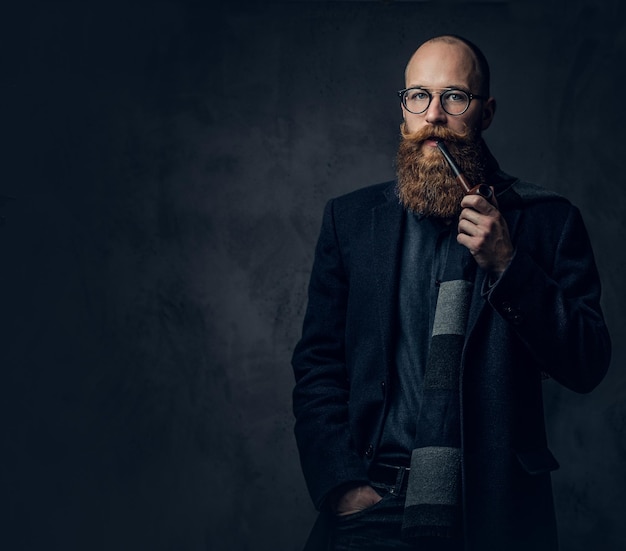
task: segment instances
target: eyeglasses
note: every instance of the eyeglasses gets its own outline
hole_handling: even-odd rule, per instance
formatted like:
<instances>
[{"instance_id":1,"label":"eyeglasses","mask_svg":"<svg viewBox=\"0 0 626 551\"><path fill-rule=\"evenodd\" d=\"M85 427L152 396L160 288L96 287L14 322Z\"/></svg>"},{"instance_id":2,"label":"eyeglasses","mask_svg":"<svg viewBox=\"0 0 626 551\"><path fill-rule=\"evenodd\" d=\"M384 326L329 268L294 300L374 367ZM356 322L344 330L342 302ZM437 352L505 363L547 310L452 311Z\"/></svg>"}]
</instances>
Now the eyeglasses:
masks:
<instances>
[{"instance_id":1,"label":"eyeglasses","mask_svg":"<svg viewBox=\"0 0 626 551\"><path fill-rule=\"evenodd\" d=\"M463 90L455 89L445 89L440 92L431 92L426 89L418 87L413 87L397 91L398 95L401 99L404 106L408 111L414 114L420 114L425 112L429 107L434 94L439 94L441 105L444 111L450 115L455 116L462 115L469 108L470 102L474 99L487 99L483 96L475 95Z\"/></svg>"}]
</instances>

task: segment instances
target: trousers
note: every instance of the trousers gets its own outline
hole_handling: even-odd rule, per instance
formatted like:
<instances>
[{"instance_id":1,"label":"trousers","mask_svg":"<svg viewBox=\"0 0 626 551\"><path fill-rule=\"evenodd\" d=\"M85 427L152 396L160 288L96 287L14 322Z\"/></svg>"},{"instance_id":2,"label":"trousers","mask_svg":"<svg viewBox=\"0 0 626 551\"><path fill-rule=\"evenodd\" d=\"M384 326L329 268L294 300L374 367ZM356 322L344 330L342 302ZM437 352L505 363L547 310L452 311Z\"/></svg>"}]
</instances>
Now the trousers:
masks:
<instances>
[{"instance_id":1,"label":"trousers","mask_svg":"<svg viewBox=\"0 0 626 551\"><path fill-rule=\"evenodd\" d=\"M463 551L463 542L458 540L449 541L437 538L425 539L418 544L410 544L402 540L401 535L408 469L400 467L397 471L396 482L371 480L371 485L378 492L382 499L374 505L364 510L352 514L334 517L331 530L332 534L329 548L333 551Z\"/></svg>"}]
</instances>

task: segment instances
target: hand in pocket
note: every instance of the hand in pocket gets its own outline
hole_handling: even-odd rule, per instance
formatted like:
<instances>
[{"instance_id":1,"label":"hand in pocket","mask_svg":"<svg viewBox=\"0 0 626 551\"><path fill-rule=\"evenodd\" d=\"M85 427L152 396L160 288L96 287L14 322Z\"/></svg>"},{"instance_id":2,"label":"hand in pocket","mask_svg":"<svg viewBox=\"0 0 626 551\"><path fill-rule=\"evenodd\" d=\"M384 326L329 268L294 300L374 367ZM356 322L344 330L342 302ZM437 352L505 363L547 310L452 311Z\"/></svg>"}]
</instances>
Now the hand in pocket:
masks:
<instances>
[{"instance_id":1,"label":"hand in pocket","mask_svg":"<svg viewBox=\"0 0 626 551\"><path fill-rule=\"evenodd\" d=\"M372 506L379 502L382 498L370 485L362 485L348 490L342 495L338 499L335 506L335 513L340 516L352 514L359 512Z\"/></svg>"}]
</instances>

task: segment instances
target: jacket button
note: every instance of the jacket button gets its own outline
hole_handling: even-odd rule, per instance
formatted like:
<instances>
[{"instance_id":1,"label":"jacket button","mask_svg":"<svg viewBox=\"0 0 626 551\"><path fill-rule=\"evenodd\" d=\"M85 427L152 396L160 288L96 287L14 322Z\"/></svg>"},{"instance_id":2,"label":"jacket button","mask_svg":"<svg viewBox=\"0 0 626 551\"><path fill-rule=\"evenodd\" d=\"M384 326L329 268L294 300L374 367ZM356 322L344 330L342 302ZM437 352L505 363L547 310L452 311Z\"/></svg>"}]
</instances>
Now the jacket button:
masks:
<instances>
[{"instance_id":1,"label":"jacket button","mask_svg":"<svg viewBox=\"0 0 626 551\"><path fill-rule=\"evenodd\" d=\"M502 306L503 311L508 314L512 313L513 309L513 308L510 302L503 302L501 306Z\"/></svg>"},{"instance_id":2,"label":"jacket button","mask_svg":"<svg viewBox=\"0 0 626 551\"><path fill-rule=\"evenodd\" d=\"M383 395L386 393L386 385L385 381L381 381L381 383L380 384Z\"/></svg>"},{"instance_id":3,"label":"jacket button","mask_svg":"<svg viewBox=\"0 0 626 551\"><path fill-rule=\"evenodd\" d=\"M372 444L370 444L365 453L365 455L367 459L371 459L373 456L374 448Z\"/></svg>"},{"instance_id":4,"label":"jacket button","mask_svg":"<svg viewBox=\"0 0 626 551\"><path fill-rule=\"evenodd\" d=\"M523 320L523 315L518 312L520 311L516 311L516 312L512 314L510 319L515 325L519 325Z\"/></svg>"}]
</instances>

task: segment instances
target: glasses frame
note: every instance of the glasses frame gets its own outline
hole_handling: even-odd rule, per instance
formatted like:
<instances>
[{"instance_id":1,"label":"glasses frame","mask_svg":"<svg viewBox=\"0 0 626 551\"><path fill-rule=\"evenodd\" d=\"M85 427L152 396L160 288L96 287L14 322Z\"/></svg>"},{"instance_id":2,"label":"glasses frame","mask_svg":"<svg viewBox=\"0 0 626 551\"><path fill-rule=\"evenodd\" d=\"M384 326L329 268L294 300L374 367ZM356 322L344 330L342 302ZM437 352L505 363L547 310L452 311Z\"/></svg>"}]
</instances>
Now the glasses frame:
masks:
<instances>
[{"instance_id":1,"label":"glasses frame","mask_svg":"<svg viewBox=\"0 0 626 551\"><path fill-rule=\"evenodd\" d=\"M400 90L397 92L405 109L412 114L422 114L427 111L431 104L434 94L438 94L439 96L441 107L449 116L462 116L469 108L472 100L476 99L483 100L487 99L485 96L477 95L465 90L458 88L446 88L439 92L432 92L425 88L415 86ZM453 114L447 111L443 104L443 94L447 92L453 92L455 91L462 92L467 95L469 99L466 108L460 113ZM427 105L422 111L416 112L409 109L406 103L406 93L410 90L418 90L424 92L430 97Z\"/></svg>"}]
</instances>

